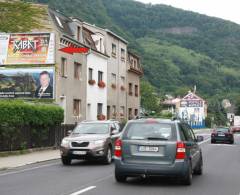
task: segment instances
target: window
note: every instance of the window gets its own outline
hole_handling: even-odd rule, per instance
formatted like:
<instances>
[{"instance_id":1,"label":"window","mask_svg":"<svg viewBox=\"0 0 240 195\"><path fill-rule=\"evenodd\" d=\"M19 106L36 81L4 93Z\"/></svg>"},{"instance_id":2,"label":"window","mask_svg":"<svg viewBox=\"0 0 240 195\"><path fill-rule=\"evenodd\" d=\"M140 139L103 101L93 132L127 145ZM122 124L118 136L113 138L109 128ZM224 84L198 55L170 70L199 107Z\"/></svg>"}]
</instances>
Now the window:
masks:
<instances>
[{"instance_id":1,"label":"window","mask_svg":"<svg viewBox=\"0 0 240 195\"><path fill-rule=\"evenodd\" d=\"M128 118L130 121L133 117L132 116L132 108L129 108L128 111Z\"/></svg>"},{"instance_id":2,"label":"window","mask_svg":"<svg viewBox=\"0 0 240 195\"><path fill-rule=\"evenodd\" d=\"M131 65L133 65L133 59L131 59L130 62Z\"/></svg>"},{"instance_id":3,"label":"window","mask_svg":"<svg viewBox=\"0 0 240 195\"><path fill-rule=\"evenodd\" d=\"M138 85L135 85L135 96L138 97Z\"/></svg>"},{"instance_id":4,"label":"window","mask_svg":"<svg viewBox=\"0 0 240 195\"><path fill-rule=\"evenodd\" d=\"M195 138L190 127L189 127L185 124L180 125L182 126L183 131L184 135L188 142L189 141L194 141L195 139Z\"/></svg>"},{"instance_id":5,"label":"window","mask_svg":"<svg viewBox=\"0 0 240 195\"><path fill-rule=\"evenodd\" d=\"M115 118L116 114L116 106L114 104L112 107L112 114Z\"/></svg>"},{"instance_id":6,"label":"window","mask_svg":"<svg viewBox=\"0 0 240 195\"><path fill-rule=\"evenodd\" d=\"M63 27L62 23L58 16L55 15L55 18L58 24L62 29Z\"/></svg>"},{"instance_id":7,"label":"window","mask_svg":"<svg viewBox=\"0 0 240 195\"><path fill-rule=\"evenodd\" d=\"M104 52L102 46L103 42L102 44L102 38L100 38L100 52Z\"/></svg>"},{"instance_id":8,"label":"window","mask_svg":"<svg viewBox=\"0 0 240 195\"><path fill-rule=\"evenodd\" d=\"M74 78L78 80L80 80L81 76L81 70L82 72L81 68L82 70L82 65L80 63L74 62Z\"/></svg>"},{"instance_id":9,"label":"window","mask_svg":"<svg viewBox=\"0 0 240 195\"><path fill-rule=\"evenodd\" d=\"M134 68L138 67L137 66L137 60L134 60Z\"/></svg>"},{"instance_id":10,"label":"window","mask_svg":"<svg viewBox=\"0 0 240 195\"><path fill-rule=\"evenodd\" d=\"M125 114L125 108L126 107L122 106L120 108L120 115L122 118Z\"/></svg>"},{"instance_id":11,"label":"window","mask_svg":"<svg viewBox=\"0 0 240 195\"><path fill-rule=\"evenodd\" d=\"M138 116L138 109L135 109L134 114L136 116Z\"/></svg>"},{"instance_id":12,"label":"window","mask_svg":"<svg viewBox=\"0 0 240 195\"><path fill-rule=\"evenodd\" d=\"M78 25L77 30L77 40L80 41L80 35L81 29Z\"/></svg>"},{"instance_id":13,"label":"window","mask_svg":"<svg viewBox=\"0 0 240 195\"><path fill-rule=\"evenodd\" d=\"M111 119L110 118L110 106L107 106L107 120Z\"/></svg>"},{"instance_id":14,"label":"window","mask_svg":"<svg viewBox=\"0 0 240 195\"><path fill-rule=\"evenodd\" d=\"M112 44L112 55L115 56L116 56L116 45L114 44Z\"/></svg>"},{"instance_id":15,"label":"window","mask_svg":"<svg viewBox=\"0 0 240 195\"><path fill-rule=\"evenodd\" d=\"M121 60L125 61L125 51L122 47L121 50Z\"/></svg>"},{"instance_id":16,"label":"window","mask_svg":"<svg viewBox=\"0 0 240 195\"><path fill-rule=\"evenodd\" d=\"M174 131L171 124L155 123L154 124L133 122L128 125L127 125L125 130L123 134L123 139L140 140L145 140L152 139L157 140L155 139L159 138L159 140L176 140L176 136L174 133Z\"/></svg>"},{"instance_id":17,"label":"window","mask_svg":"<svg viewBox=\"0 0 240 195\"><path fill-rule=\"evenodd\" d=\"M129 83L129 94L131 97L132 93L132 83Z\"/></svg>"},{"instance_id":18,"label":"window","mask_svg":"<svg viewBox=\"0 0 240 195\"><path fill-rule=\"evenodd\" d=\"M61 76L63 77L67 77L67 59L62 57L61 60Z\"/></svg>"},{"instance_id":19,"label":"window","mask_svg":"<svg viewBox=\"0 0 240 195\"><path fill-rule=\"evenodd\" d=\"M97 106L97 114L100 115L102 114L103 106L103 104L102 103L98 103Z\"/></svg>"},{"instance_id":20,"label":"window","mask_svg":"<svg viewBox=\"0 0 240 195\"><path fill-rule=\"evenodd\" d=\"M73 102L73 115L76 116L80 116L81 110L81 100L77 99L74 99Z\"/></svg>"},{"instance_id":21,"label":"window","mask_svg":"<svg viewBox=\"0 0 240 195\"><path fill-rule=\"evenodd\" d=\"M89 75L89 80L93 80L93 70L94 69L90 68L89 69L88 75L89 73L88 77Z\"/></svg>"},{"instance_id":22,"label":"window","mask_svg":"<svg viewBox=\"0 0 240 195\"><path fill-rule=\"evenodd\" d=\"M187 140L185 134L184 135L184 130L182 126L182 125L179 124L178 127L179 127L180 137L182 141L186 141Z\"/></svg>"},{"instance_id":23,"label":"window","mask_svg":"<svg viewBox=\"0 0 240 195\"><path fill-rule=\"evenodd\" d=\"M125 86L125 77L123 76L121 76L121 85L124 86Z\"/></svg>"},{"instance_id":24,"label":"window","mask_svg":"<svg viewBox=\"0 0 240 195\"><path fill-rule=\"evenodd\" d=\"M112 84L116 85L116 74L112 73L111 76L112 74L112 82L111 80Z\"/></svg>"},{"instance_id":25,"label":"window","mask_svg":"<svg viewBox=\"0 0 240 195\"><path fill-rule=\"evenodd\" d=\"M108 124L100 123L102 124L98 123L79 123L81 124L77 125L73 131L74 133L79 134L108 134L109 132L109 126Z\"/></svg>"},{"instance_id":26,"label":"window","mask_svg":"<svg viewBox=\"0 0 240 195\"><path fill-rule=\"evenodd\" d=\"M99 71L98 72L98 82L103 81L103 72Z\"/></svg>"}]
</instances>

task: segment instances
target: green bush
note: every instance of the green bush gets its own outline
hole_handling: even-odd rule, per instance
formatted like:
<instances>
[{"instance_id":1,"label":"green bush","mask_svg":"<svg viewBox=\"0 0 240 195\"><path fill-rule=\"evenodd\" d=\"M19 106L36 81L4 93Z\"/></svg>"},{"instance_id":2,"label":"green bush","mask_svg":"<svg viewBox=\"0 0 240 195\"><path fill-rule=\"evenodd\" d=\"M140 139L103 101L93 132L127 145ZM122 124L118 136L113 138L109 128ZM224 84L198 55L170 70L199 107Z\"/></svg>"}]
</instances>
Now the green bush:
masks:
<instances>
[{"instance_id":1,"label":"green bush","mask_svg":"<svg viewBox=\"0 0 240 195\"><path fill-rule=\"evenodd\" d=\"M8 124L12 126L20 126L24 125L37 126L50 126L60 124L63 120L64 117L62 108L59 107L55 105L50 105L38 103L32 104L34 103L27 103L23 101L19 100L2 100L4 101L0 101L0 124Z\"/></svg>"},{"instance_id":2,"label":"green bush","mask_svg":"<svg viewBox=\"0 0 240 195\"><path fill-rule=\"evenodd\" d=\"M64 113L62 109L58 106L51 104L33 103L29 103L19 100L1 100L0 103L0 151L24 149L28 148L49 146L52 145L52 139L49 138L54 136L54 132L58 126L59 127L64 117Z\"/></svg>"}]
</instances>

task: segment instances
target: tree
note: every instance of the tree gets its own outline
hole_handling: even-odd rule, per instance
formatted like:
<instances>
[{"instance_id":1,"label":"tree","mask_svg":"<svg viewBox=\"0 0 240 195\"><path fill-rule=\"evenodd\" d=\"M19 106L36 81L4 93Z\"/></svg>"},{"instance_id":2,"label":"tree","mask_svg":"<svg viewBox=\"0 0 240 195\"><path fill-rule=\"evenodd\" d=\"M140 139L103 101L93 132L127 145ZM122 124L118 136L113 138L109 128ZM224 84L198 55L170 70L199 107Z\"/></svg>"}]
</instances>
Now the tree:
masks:
<instances>
[{"instance_id":1,"label":"tree","mask_svg":"<svg viewBox=\"0 0 240 195\"><path fill-rule=\"evenodd\" d=\"M149 112L154 111L157 113L158 113L160 109L159 102L159 98L154 87L147 81L141 81L141 105L145 110Z\"/></svg>"},{"instance_id":2,"label":"tree","mask_svg":"<svg viewBox=\"0 0 240 195\"><path fill-rule=\"evenodd\" d=\"M218 101L220 100L213 98L215 99L211 99L208 103L208 108L209 116L215 117L214 118L214 124L218 126L222 125L225 126L227 122L227 119L226 112L221 103L221 101Z\"/></svg>"}]
</instances>

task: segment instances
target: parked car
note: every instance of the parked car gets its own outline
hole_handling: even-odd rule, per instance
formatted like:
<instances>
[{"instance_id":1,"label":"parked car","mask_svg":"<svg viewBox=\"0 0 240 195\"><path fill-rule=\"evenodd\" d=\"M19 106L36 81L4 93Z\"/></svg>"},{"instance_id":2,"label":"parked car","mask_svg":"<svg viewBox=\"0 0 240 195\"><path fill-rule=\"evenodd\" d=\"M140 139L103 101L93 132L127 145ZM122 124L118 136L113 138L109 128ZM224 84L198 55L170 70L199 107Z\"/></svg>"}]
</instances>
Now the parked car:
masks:
<instances>
[{"instance_id":1,"label":"parked car","mask_svg":"<svg viewBox=\"0 0 240 195\"><path fill-rule=\"evenodd\" d=\"M213 143L220 142L233 144L234 142L234 137L233 133L230 128L226 127L219 127L215 128L211 134L211 143Z\"/></svg>"},{"instance_id":2,"label":"parked car","mask_svg":"<svg viewBox=\"0 0 240 195\"><path fill-rule=\"evenodd\" d=\"M198 142L203 141L203 136L198 136L196 138L194 133L190 126L184 122L161 119L140 119L138 120L132 120L127 123L120 137L115 144L115 178L117 182L126 182L127 177L142 176L172 176L181 179L184 184L190 185L192 181L192 175L193 173L201 175L203 170L203 161L201 148L199 147Z\"/></svg>"},{"instance_id":3,"label":"parked car","mask_svg":"<svg viewBox=\"0 0 240 195\"><path fill-rule=\"evenodd\" d=\"M234 133L240 133L240 126L232 126L231 128L231 132Z\"/></svg>"},{"instance_id":4,"label":"parked car","mask_svg":"<svg viewBox=\"0 0 240 195\"><path fill-rule=\"evenodd\" d=\"M66 137L62 140L60 150L62 163L65 165L70 165L72 160L75 159L98 160L102 161L106 164L110 164L112 162L113 150L115 141L120 135L118 122L114 121L88 121L82 122L77 125L75 129L71 132L69 136Z\"/></svg>"}]
</instances>

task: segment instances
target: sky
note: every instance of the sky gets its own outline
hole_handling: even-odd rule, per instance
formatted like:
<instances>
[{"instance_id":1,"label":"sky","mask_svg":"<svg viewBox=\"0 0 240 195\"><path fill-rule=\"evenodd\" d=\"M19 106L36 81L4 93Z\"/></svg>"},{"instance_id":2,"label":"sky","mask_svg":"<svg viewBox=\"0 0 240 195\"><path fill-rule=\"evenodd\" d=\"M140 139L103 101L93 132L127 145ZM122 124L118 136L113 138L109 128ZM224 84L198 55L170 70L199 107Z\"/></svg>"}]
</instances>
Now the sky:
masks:
<instances>
[{"instance_id":1,"label":"sky","mask_svg":"<svg viewBox=\"0 0 240 195\"><path fill-rule=\"evenodd\" d=\"M184 10L188 10L211 16L213 16L221 18L232 21L236 23L240 24L240 10L239 12L240 6L240 1L238 0L136 0L144 3L161 4L171 5L171 6L184 9Z\"/></svg>"}]
</instances>

